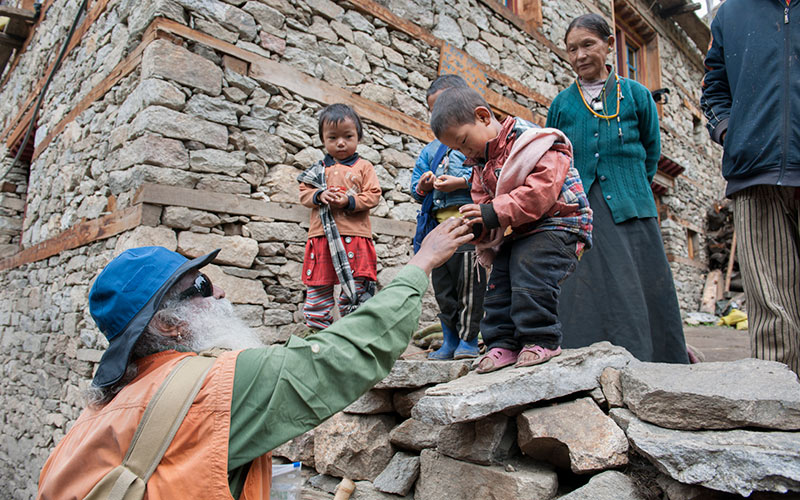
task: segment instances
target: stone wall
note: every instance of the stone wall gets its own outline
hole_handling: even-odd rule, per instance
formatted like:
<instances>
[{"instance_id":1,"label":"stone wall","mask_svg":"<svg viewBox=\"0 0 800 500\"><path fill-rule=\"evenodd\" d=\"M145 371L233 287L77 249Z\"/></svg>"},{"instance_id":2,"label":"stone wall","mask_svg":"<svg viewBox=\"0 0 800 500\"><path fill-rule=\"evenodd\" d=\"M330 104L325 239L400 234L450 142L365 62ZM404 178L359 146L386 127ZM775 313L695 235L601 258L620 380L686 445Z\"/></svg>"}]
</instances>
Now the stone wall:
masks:
<instances>
[{"instance_id":1,"label":"stone wall","mask_svg":"<svg viewBox=\"0 0 800 500\"><path fill-rule=\"evenodd\" d=\"M36 135L37 151L28 171L13 170L14 192L0 193L0 248L30 247L47 241L84 220L115 214L135 203L135 193L145 183L207 191L264 203L297 203L296 174L322 157L316 115L325 103L272 83L268 75L256 78L241 73L222 49L177 36L161 35L141 52L141 60L103 93L92 95L139 47L146 29L157 18L164 18L307 75L418 120L428 120L423 95L438 69L439 47L347 2L267 0L158 0L147 2L90 2L91 21L77 46L67 55L43 102ZM147 204L149 220L129 232L0 272L0 344L3 348L2 414L0 492L4 498L30 498L43 460L81 409L80 390L87 385L105 342L88 315L87 294L92 279L112 257L130 246L160 244L193 257L219 247L227 249L208 273L227 290L239 314L268 341L282 341L298 327L304 288L299 278L307 224L270 215L245 214L226 207L196 209L176 198L171 203ZM392 0L380 3L396 15L545 96L541 102L496 80L488 88L544 117L550 100L574 78L568 64L547 46L479 0ZM663 86L672 87L671 101L662 107L664 153L687 169L662 201L666 215L661 220L665 246L670 254L686 258L686 224L700 229L698 249L704 249L702 215L722 191L716 168L720 155L698 129L681 98L696 104L700 71L660 33ZM372 215L407 229L417 210L408 190L414 160L426 142L417 134L367 119L359 152L375 165L384 196ZM18 65L0 90L0 125L7 130L56 53L80 2L56 2L44 15ZM410 239L406 230L376 233L380 284L386 284L410 257ZM584 2L544 0L542 34L559 48L570 16L584 11ZM672 264L684 312L696 310L705 270L675 260ZM433 320L436 305L428 293L422 321ZM661 31L681 35L678 27L664 25ZM610 16L609 7L602 2L596 8ZM94 99L85 109L79 106L89 95ZM670 81L692 90L688 96Z\"/></svg>"}]
</instances>

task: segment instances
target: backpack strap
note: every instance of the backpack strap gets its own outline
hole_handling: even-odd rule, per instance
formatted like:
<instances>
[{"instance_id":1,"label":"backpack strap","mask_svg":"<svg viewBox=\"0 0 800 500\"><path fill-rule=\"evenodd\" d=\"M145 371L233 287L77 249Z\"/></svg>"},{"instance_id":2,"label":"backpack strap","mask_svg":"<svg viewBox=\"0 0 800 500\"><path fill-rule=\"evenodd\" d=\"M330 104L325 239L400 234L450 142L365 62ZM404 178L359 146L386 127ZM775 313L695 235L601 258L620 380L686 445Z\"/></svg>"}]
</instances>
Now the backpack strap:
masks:
<instances>
[{"instance_id":1,"label":"backpack strap","mask_svg":"<svg viewBox=\"0 0 800 500\"><path fill-rule=\"evenodd\" d=\"M448 147L441 143L439 147L434 155L433 160L430 165L430 170L436 174L436 169L441 162L445 155L448 151Z\"/></svg>"},{"instance_id":2,"label":"backpack strap","mask_svg":"<svg viewBox=\"0 0 800 500\"><path fill-rule=\"evenodd\" d=\"M146 484L157 467L189 410L207 375L216 359L204 356L190 356L181 360L168 376L149 403L137 428L122 465L127 467L133 474L122 474L117 480L108 499L123 498L129 484L138 477Z\"/></svg>"}]
</instances>

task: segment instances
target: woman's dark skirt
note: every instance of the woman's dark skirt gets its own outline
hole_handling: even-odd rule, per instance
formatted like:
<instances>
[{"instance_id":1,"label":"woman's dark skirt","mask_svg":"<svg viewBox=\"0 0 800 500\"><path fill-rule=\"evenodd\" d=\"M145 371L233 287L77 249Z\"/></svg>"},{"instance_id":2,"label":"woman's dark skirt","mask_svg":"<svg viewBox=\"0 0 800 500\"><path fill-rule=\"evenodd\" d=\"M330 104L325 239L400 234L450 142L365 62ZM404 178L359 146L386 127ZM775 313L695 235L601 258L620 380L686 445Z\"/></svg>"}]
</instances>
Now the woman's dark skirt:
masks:
<instances>
[{"instance_id":1,"label":"woman's dark skirt","mask_svg":"<svg viewBox=\"0 0 800 500\"><path fill-rule=\"evenodd\" d=\"M596 342L605 341L624 347L641 361L688 363L687 355L679 307L671 271L665 253L656 217L633 219L616 224L604 199L599 183L593 183L588 196L593 213L593 247L585 252L574 273L563 283L559 303L559 318L562 323L564 348L584 347Z\"/></svg>"}]
</instances>

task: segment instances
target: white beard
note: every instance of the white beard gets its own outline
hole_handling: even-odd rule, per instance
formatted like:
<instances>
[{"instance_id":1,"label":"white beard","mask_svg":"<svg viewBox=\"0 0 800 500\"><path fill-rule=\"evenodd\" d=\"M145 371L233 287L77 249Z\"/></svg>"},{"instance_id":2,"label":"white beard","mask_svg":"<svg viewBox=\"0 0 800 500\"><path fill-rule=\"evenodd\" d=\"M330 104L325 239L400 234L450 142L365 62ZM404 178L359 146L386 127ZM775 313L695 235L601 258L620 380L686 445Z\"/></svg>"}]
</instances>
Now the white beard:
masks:
<instances>
[{"instance_id":1,"label":"white beard","mask_svg":"<svg viewBox=\"0 0 800 500\"><path fill-rule=\"evenodd\" d=\"M181 311L185 316L183 320L188 338L184 342L188 348L195 352L200 352L214 348L220 348L236 350L251 348L265 347L265 345L256 332L247 326L240 318L235 315L231 302L225 298L203 301L202 305L193 305Z\"/></svg>"}]
</instances>

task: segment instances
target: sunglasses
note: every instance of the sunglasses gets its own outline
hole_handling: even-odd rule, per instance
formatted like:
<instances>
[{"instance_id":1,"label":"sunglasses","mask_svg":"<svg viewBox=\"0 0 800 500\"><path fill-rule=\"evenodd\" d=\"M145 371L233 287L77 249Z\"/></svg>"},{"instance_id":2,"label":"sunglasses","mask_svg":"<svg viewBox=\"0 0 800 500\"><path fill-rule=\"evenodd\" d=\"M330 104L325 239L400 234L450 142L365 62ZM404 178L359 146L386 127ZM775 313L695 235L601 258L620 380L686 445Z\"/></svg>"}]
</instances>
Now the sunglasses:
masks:
<instances>
[{"instance_id":1,"label":"sunglasses","mask_svg":"<svg viewBox=\"0 0 800 500\"><path fill-rule=\"evenodd\" d=\"M210 297L213 295L213 286L211 280L206 275L201 273L195 279L192 285L179 294L179 299L184 300L195 296Z\"/></svg>"}]
</instances>

